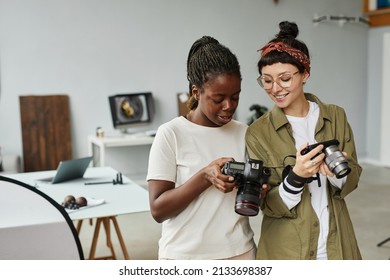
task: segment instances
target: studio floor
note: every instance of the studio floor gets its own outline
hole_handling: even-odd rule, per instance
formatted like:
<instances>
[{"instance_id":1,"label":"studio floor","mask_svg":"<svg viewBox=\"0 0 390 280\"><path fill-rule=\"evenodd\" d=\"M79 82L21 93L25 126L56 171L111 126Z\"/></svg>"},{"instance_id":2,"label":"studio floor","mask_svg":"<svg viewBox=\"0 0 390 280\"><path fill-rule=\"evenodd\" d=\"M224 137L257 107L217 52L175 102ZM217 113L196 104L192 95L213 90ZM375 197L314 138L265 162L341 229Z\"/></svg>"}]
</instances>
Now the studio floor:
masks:
<instances>
[{"instance_id":1,"label":"studio floor","mask_svg":"<svg viewBox=\"0 0 390 280\"><path fill-rule=\"evenodd\" d=\"M390 257L390 240L379 247L376 245L390 237L390 206L389 202L390 194L390 168L381 167L365 164L358 189L349 195L346 199L354 226L361 252L364 260L388 260ZM153 260L157 259L158 253L158 242L161 231L161 225L154 221L149 212L144 212L135 214L123 215L117 217L118 222L129 254L131 259L140 260ZM80 237L86 259L88 258L93 234L93 228L86 221L81 228ZM99 243L96 252L97 257L106 255L110 253L106 245L104 231L100 230ZM124 259L118 239L116 237L114 229L111 229L112 239L117 259ZM250 217L251 224L255 234L255 242L259 237L259 232L262 216Z\"/></svg>"}]
</instances>

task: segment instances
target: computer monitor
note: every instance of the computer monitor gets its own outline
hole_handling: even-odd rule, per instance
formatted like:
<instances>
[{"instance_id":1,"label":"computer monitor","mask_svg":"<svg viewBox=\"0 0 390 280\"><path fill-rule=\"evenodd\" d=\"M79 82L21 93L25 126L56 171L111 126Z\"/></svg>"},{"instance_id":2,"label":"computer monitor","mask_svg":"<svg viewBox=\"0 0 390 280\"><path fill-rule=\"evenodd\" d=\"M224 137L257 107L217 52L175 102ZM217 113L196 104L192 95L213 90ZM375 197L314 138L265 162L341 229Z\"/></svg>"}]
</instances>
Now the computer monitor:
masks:
<instances>
[{"instance_id":1,"label":"computer monitor","mask_svg":"<svg viewBox=\"0 0 390 280\"><path fill-rule=\"evenodd\" d=\"M114 128L119 130L125 133L131 133L130 129L149 124L151 123L154 115L154 102L153 97L151 92L143 92L141 93L127 93L117 94L109 97L109 101L112 119Z\"/></svg>"}]
</instances>

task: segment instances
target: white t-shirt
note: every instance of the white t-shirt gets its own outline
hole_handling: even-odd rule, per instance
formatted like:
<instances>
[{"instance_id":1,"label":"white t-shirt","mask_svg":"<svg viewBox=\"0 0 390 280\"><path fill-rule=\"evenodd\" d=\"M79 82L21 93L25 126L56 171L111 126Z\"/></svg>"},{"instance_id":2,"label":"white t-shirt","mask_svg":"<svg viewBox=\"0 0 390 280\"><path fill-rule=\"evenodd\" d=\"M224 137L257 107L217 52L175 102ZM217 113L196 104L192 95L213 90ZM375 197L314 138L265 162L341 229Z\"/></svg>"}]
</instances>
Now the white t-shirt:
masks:
<instances>
[{"instance_id":1,"label":"white t-shirt","mask_svg":"<svg viewBox=\"0 0 390 280\"><path fill-rule=\"evenodd\" d=\"M253 232L249 224L249 219L234 212L236 190L225 194L211 186L189 204L179 215L163 222L162 233L159 243L159 258L176 259L222 259L242 254L254 248ZM176 187L180 186L202 168L206 166L212 161L222 157L233 157L236 161L245 162L245 133L248 125L233 120L222 127L206 127L195 124L182 117L178 117L159 127L152 146L150 152L147 180L163 180L175 182Z\"/></svg>"},{"instance_id":2,"label":"white t-shirt","mask_svg":"<svg viewBox=\"0 0 390 280\"><path fill-rule=\"evenodd\" d=\"M335 177L329 177L320 175L321 187L319 187L317 179L308 184L311 195L311 203L320 223L320 230L317 253L317 259L327 259L327 251L326 246L329 229L329 215L327 191L326 184L327 186L327 178L337 187L341 188L346 179L338 179ZM308 114L304 117L295 117L286 115L287 118L292 127L295 143L297 150L303 145L307 143L312 144L317 143L315 139L315 129L319 116L319 106L314 102L309 102L310 107ZM301 193L297 194L291 194L285 191L284 188L279 188L279 192L283 200L290 209L297 205L300 201Z\"/></svg>"}]
</instances>

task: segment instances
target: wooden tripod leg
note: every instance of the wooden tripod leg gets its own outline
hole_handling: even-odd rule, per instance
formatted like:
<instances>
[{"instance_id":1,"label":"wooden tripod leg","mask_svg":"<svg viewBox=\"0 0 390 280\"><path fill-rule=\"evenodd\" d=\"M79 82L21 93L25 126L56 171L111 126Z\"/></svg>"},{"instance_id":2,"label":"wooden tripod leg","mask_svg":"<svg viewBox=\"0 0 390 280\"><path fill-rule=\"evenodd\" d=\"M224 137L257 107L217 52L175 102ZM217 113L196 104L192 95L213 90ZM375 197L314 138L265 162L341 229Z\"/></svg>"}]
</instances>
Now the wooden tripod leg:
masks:
<instances>
[{"instance_id":1,"label":"wooden tripod leg","mask_svg":"<svg viewBox=\"0 0 390 280\"><path fill-rule=\"evenodd\" d=\"M78 220L76 229L78 236L80 233L81 229L83 221L84 220Z\"/></svg>"},{"instance_id":2,"label":"wooden tripod leg","mask_svg":"<svg viewBox=\"0 0 390 280\"><path fill-rule=\"evenodd\" d=\"M77 225L76 230L79 235L80 234L81 228L84 220L82 219L83 220L79 220L77 221ZM93 221L91 217L89 220L90 227L91 226L93 225Z\"/></svg>"},{"instance_id":3,"label":"wooden tripod leg","mask_svg":"<svg viewBox=\"0 0 390 280\"><path fill-rule=\"evenodd\" d=\"M129 255L126 248L118 223L115 216L111 216L109 217L105 217L97 218L92 242L91 247L89 258L90 260L105 259L116 259L116 255L114 249L114 247L112 243L110 225L110 221L112 221L124 256L126 260L130 259ZM100 229L103 222L104 229L106 233L106 244L109 248L111 252L111 256L101 257L97 258L95 257L96 249L98 241Z\"/></svg>"},{"instance_id":4,"label":"wooden tripod leg","mask_svg":"<svg viewBox=\"0 0 390 280\"><path fill-rule=\"evenodd\" d=\"M120 229L115 216L111 216L110 218L112 221L114 225L117 235L118 239L120 243L121 247L124 257L125 260L129 260L130 258L128 253L122 236L121 233Z\"/></svg>"},{"instance_id":5,"label":"wooden tripod leg","mask_svg":"<svg viewBox=\"0 0 390 280\"><path fill-rule=\"evenodd\" d=\"M97 218L97 219L94 232L93 240L91 246L89 258L90 260L95 259L95 256L96 248L98 240L100 228L100 226L102 222L103 218Z\"/></svg>"},{"instance_id":6,"label":"wooden tripod leg","mask_svg":"<svg viewBox=\"0 0 390 280\"><path fill-rule=\"evenodd\" d=\"M103 221L104 229L105 227L106 237L106 244L109 248L111 252L111 256L106 258L114 259L115 261L116 257L114 249L111 238L110 223L110 218L112 217L105 217Z\"/></svg>"}]
</instances>

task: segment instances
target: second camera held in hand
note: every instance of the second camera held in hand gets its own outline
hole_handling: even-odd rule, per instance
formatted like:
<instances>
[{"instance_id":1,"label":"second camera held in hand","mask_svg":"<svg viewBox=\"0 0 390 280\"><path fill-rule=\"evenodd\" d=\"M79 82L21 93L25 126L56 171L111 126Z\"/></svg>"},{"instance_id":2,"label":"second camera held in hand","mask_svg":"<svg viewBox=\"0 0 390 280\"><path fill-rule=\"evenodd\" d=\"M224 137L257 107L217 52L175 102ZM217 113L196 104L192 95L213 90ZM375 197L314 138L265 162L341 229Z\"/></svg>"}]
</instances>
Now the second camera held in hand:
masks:
<instances>
[{"instance_id":1,"label":"second camera held in hand","mask_svg":"<svg viewBox=\"0 0 390 280\"><path fill-rule=\"evenodd\" d=\"M324 145L322 152L325 153L325 162L332 173L338 178L344 177L350 173L352 169L348 166L348 162L347 160L339 149L338 144L339 146L339 141L335 139L331 140L320 142L308 146L301 151L301 153L303 156L321 144ZM314 158L318 155L315 156Z\"/></svg>"}]
</instances>

